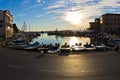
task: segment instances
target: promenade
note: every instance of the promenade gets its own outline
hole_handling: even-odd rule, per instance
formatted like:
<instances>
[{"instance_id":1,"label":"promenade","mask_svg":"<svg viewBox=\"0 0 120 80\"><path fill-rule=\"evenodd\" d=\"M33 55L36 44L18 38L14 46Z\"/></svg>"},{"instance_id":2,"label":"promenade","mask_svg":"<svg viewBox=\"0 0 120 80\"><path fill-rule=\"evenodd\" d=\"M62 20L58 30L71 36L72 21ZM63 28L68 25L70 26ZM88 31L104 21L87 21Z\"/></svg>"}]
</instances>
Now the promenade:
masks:
<instances>
[{"instance_id":1,"label":"promenade","mask_svg":"<svg viewBox=\"0 0 120 80\"><path fill-rule=\"evenodd\" d=\"M120 80L120 62L119 64L120 58L120 54L116 52L112 51L104 51L90 52L86 52L70 53L70 55L66 56L59 56L56 54L44 54L46 55L42 56L41 57L42 53L38 52L25 51L8 49L9 48L1 48L0 46L0 80L40 80Z\"/></svg>"}]
</instances>

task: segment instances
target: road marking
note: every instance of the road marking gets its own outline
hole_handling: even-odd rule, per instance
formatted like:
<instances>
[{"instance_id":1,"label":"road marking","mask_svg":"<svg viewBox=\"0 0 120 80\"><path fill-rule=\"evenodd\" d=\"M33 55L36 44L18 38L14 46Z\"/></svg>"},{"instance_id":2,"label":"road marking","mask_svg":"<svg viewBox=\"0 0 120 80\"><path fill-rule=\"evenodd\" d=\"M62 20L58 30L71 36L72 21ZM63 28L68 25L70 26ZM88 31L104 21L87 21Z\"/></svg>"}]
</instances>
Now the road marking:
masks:
<instances>
[{"instance_id":1,"label":"road marking","mask_svg":"<svg viewBox=\"0 0 120 80\"><path fill-rule=\"evenodd\" d=\"M8 67L15 68L20 68L20 66L19 66L8 64Z\"/></svg>"}]
</instances>

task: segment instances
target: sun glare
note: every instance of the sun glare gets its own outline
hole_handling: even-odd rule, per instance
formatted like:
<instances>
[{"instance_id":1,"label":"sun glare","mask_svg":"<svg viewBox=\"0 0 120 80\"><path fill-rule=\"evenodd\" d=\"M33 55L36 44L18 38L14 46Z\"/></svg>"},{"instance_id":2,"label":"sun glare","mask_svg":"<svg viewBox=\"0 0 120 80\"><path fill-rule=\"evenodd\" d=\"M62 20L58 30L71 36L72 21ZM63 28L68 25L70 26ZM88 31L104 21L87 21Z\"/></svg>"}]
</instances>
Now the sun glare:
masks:
<instances>
[{"instance_id":1,"label":"sun glare","mask_svg":"<svg viewBox=\"0 0 120 80\"><path fill-rule=\"evenodd\" d=\"M71 23L72 24L76 25L80 24L82 17L83 17L81 13L77 11L73 12L67 12L65 16L65 20Z\"/></svg>"}]
</instances>

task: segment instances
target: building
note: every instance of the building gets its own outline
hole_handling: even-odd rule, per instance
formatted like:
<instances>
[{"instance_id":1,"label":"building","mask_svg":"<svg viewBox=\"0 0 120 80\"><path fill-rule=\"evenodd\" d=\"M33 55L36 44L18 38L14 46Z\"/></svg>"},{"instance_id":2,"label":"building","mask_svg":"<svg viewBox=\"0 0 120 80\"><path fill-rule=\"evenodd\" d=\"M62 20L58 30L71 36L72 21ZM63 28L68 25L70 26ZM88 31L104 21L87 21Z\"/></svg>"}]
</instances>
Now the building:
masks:
<instances>
[{"instance_id":1,"label":"building","mask_svg":"<svg viewBox=\"0 0 120 80\"><path fill-rule=\"evenodd\" d=\"M100 17L101 31L109 33L119 33L120 31L120 14L105 14Z\"/></svg>"},{"instance_id":2,"label":"building","mask_svg":"<svg viewBox=\"0 0 120 80\"><path fill-rule=\"evenodd\" d=\"M10 12L11 11L5 10L0 10L0 36L2 36L4 38L8 38L12 37L14 33L13 28L13 17Z\"/></svg>"},{"instance_id":3,"label":"building","mask_svg":"<svg viewBox=\"0 0 120 80\"><path fill-rule=\"evenodd\" d=\"M15 34L19 33L20 31L15 23L13 23L13 27L14 33Z\"/></svg>"},{"instance_id":4,"label":"building","mask_svg":"<svg viewBox=\"0 0 120 80\"><path fill-rule=\"evenodd\" d=\"M101 19L97 18L96 17L95 22L91 22L89 23L90 25L90 30L94 30L94 32L100 32L100 20Z\"/></svg>"},{"instance_id":5,"label":"building","mask_svg":"<svg viewBox=\"0 0 120 80\"><path fill-rule=\"evenodd\" d=\"M95 22L91 22L89 23L90 25L90 29L96 31L97 32L101 32L114 33L119 34L120 32L120 14L104 14L101 16L99 17L101 18L97 18L96 17Z\"/></svg>"}]
</instances>

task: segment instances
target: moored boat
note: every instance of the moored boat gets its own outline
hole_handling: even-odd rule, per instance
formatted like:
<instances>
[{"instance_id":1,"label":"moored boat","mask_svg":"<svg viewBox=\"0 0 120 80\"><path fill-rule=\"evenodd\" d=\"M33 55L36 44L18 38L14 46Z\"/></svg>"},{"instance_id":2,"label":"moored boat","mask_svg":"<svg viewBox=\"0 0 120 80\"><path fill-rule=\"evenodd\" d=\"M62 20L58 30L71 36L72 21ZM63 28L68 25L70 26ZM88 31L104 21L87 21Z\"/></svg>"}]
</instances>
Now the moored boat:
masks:
<instances>
[{"instance_id":1,"label":"moored boat","mask_svg":"<svg viewBox=\"0 0 120 80\"><path fill-rule=\"evenodd\" d=\"M27 41L22 39L16 39L18 40L13 40L9 45L8 47L14 49L24 49L27 45Z\"/></svg>"},{"instance_id":2,"label":"moored boat","mask_svg":"<svg viewBox=\"0 0 120 80\"><path fill-rule=\"evenodd\" d=\"M88 44L90 45L84 45L85 49L85 51L92 51L96 50L96 47L92 44Z\"/></svg>"},{"instance_id":3,"label":"moored boat","mask_svg":"<svg viewBox=\"0 0 120 80\"><path fill-rule=\"evenodd\" d=\"M69 55L69 54L71 51L70 45L66 45L68 44L66 42L65 44L61 46L59 55Z\"/></svg>"},{"instance_id":4,"label":"moored boat","mask_svg":"<svg viewBox=\"0 0 120 80\"><path fill-rule=\"evenodd\" d=\"M71 47L72 51L76 51L74 52L78 51L82 51L86 48L84 46L78 45L74 45Z\"/></svg>"},{"instance_id":5,"label":"moored boat","mask_svg":"<svg viewBox=\"0 0 120 80\"><path fill-rule=\"evenodd\" d=\"M27 50L37 50L38 46L39 48L39 44L40 43L36 42L32 44L28 44L26 47L26 48L23 49Z\"/></svg>"},{"instance_id":6,"label":"moored boat","mask_svg":"<svg viewBox=\"0 0 120 80\"><path fill-rule=\"evenodd\" d=\"M94 50L99 51L104 51L108 49L107 46L101 43L102 44L94 44L96 49Z\"/></svg>"}]
</instances>

